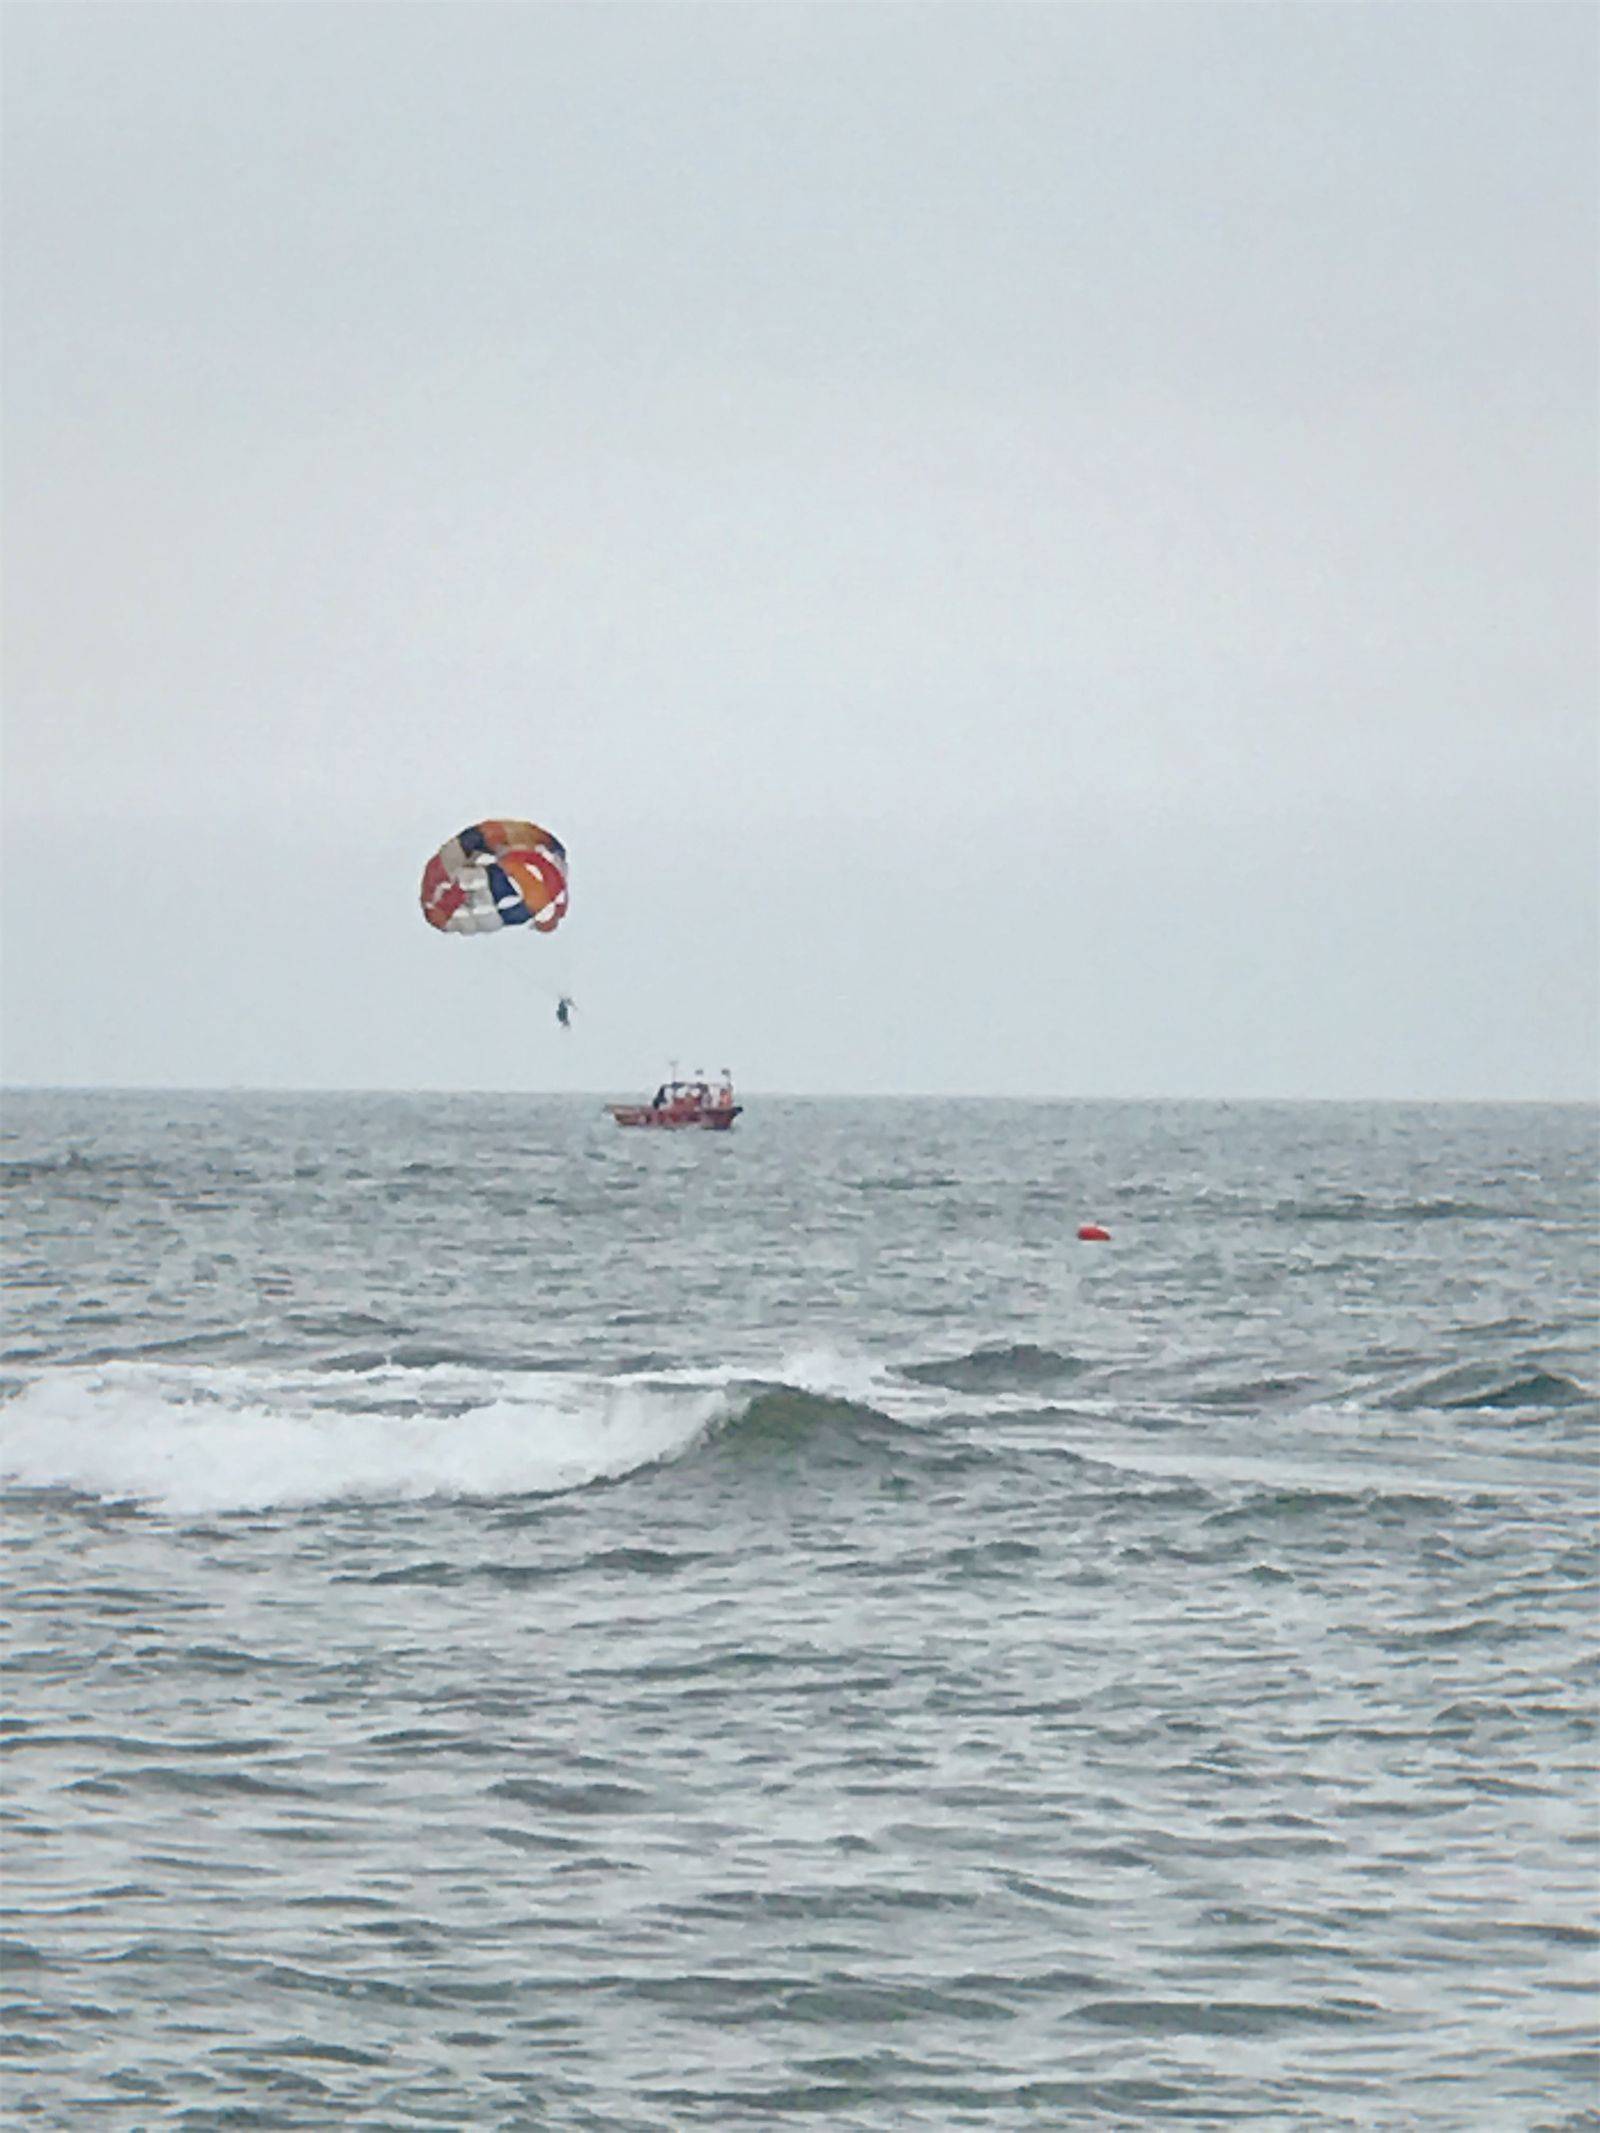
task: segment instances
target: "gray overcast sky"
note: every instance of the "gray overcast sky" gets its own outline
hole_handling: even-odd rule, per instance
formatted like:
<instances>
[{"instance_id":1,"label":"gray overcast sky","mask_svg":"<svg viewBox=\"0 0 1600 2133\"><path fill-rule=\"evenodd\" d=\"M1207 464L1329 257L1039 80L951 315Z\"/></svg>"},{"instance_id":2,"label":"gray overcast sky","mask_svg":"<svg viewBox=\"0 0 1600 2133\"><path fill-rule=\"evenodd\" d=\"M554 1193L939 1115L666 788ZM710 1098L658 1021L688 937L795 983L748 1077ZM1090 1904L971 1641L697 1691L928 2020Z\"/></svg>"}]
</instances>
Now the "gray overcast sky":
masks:
<instances>
[{"instance_id":1,"label":"gray overcast sky","mask_svg":"<svg viewBox=\"0 0 1600 2133\"><path fill-rule=\"evenodd\" d=\"M5 1073L21 1082L629 1089L675 1056L771 1089L1207 1095L1576 1096L1597 1082L1596 12L1587 5L118 5L11 5L5 70L6 738ZM532 814L570 844L574 910L556 939L438 937L415 906L422 860L464 821ZM553 1027L558 986L581 1004L572 1037Z\"/></svg>"}]
</instances>

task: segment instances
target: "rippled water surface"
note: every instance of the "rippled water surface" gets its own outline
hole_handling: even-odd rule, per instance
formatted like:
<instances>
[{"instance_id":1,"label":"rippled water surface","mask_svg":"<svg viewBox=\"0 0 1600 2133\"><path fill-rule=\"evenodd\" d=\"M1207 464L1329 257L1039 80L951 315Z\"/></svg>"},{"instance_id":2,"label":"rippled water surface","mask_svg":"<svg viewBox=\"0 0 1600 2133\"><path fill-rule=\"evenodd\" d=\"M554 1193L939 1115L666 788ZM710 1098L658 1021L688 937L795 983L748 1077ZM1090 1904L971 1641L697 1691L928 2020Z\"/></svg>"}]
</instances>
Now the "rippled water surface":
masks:
<instances>
[{"instance_id":1,"label":"rippled water surface","mask_svg":"<svg viewBox=\"0 0 1600 2133\"><path fill-rule=\"evenodd\" d=\"M580 1100L19 1094L4 1113L10 1285L0 1436L6 1510L5 2087L12 2121L54 2127L903 2128L1201 2125L1575 2129L1596 2126L1595 1118L1583 1109L756 1102L731 1136L626 1135Z\"/></svg>"}]
</instances>

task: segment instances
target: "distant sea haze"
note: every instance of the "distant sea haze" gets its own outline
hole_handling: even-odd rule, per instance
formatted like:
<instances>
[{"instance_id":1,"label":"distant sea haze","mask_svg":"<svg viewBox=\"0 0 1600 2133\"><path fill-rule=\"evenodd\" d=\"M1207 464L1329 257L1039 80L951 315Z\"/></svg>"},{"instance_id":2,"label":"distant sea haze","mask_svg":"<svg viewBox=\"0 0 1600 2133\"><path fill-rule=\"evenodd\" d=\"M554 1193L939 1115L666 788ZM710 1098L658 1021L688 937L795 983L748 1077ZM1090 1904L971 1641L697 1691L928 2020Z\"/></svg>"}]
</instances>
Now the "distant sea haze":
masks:
<instances>
[{"instance_id":1,"label":"distant sea haze","mask_svg":"<svg viewBox=\"0 0 1600 2133\"><path fill-rule=\"evenodd\" d=\"M586 1099L50 1094L12 1095L3 1118L9 1303L0 1405L9 1676L4 1894L9 2118L40 2127L732 2129L1204 2125L1570 2132L1596 2125L1596 1115L1588 1108L754 1101L729 1135L625 1133Z\"/></svg>"}]
</instances>

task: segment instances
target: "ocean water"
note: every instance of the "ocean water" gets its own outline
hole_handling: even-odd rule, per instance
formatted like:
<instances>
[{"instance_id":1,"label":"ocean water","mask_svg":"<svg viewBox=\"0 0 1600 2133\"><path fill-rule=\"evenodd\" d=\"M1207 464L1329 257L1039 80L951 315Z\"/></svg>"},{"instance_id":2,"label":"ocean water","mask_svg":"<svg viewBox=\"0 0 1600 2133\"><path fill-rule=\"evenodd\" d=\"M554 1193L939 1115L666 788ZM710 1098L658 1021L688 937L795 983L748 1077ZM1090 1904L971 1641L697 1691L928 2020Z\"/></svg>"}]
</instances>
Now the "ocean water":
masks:
<instances>
[{"instance_id":1,"label":"ocean water","mask_svg":"<svg viewBox=\"0 0 1600 2133\"><path fill-rule=\"evenodd\" d=\"M1569 2129L1597 2127L1596 1117L1584 1109L756 1101L730 1136L623 1134L584 1099L37 1094L4 1106L9 1291L0 1427L5 1529L4 2090L7 2124L67 2128L948 2128L1197 2126Z\"/></svg>"}]
</instances>

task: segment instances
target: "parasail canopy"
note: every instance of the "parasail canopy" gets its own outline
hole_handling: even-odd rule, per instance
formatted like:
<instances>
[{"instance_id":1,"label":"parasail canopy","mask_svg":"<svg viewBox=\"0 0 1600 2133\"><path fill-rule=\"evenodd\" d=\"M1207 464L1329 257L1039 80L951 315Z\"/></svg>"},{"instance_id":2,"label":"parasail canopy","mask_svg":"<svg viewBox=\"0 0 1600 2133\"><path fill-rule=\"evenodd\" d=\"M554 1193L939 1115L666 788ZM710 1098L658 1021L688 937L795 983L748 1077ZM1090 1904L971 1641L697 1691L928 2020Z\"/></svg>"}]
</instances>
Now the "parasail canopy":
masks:
<instances>
[{"instance_id":1,"label":"parasail canopy","mask_svg":"<svg viewBox=\"0 0 1600 2133\"><path fill-rule=\"evenodd\" d=\"M568 866L565 846L549 831L529 821L490 819L472 825L442 845L423 870L420 898L424 916L434 928L464 933L490 932L530 923L538 932L552 933L568 909Z\"/></svg>"}]
</instances>

